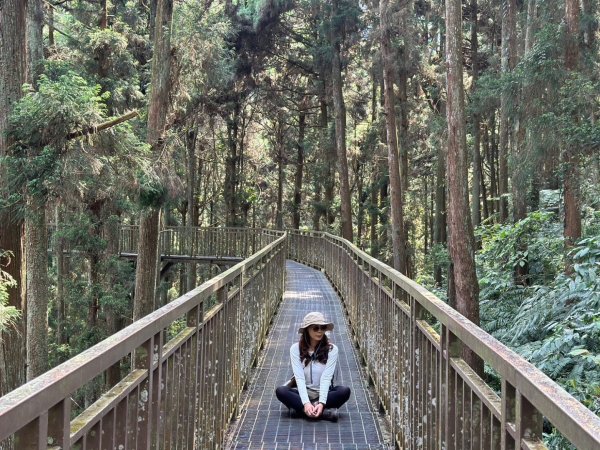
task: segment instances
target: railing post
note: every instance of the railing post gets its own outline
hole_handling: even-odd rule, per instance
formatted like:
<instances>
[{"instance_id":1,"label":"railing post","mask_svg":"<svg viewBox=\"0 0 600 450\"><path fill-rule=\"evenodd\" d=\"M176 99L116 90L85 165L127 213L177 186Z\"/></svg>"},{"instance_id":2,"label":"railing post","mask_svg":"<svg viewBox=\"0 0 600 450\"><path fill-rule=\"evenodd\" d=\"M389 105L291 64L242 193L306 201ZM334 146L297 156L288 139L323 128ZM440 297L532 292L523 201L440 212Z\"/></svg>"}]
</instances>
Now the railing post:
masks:
<instances>
[{"instance_id":1,"label":"railing post","mask_svg":"<svg viewBox=\"0 0 600 450\"><path fill-rule=\"evenodd\" d=\"M68 450L70 447L70 423L71 401L70 397L68 397L49 410L48 427L48 444L50 445L59 447L63 450Z\"/></svg>"},{"instance_id":2,"label":"railing post","mask_svg":"<svg viewBox=\"0 0 600 450\"><path fill-rule=\"evenodd\" d=\"M502 430L501 439L501 448L504 449L515 448L515 441L516 429L515 425L516 411L516 391L515 387L505 380L502 380L502 394L501 398L502 418L501 426Z\"/></svg>"},{"instance_id":3,"label":"railing post","mask_svg":"<svg viewBox=\"0 0 600 450\"><path fill-rule=\"evenodd\" d=\"M153 378L152 374L153 370L154 348L154 337L152 337L136 350L134 356L134 367L147 370L147 375L145 381L140 385L139 392L138 405L136 405L137 415L137 434L136 449L151 449L152 419L152 411L154 389L153 388Z\"/></svg>"},{"instance_id":4,"label":"railing post","mask_svg":"<svg viewBox=\"0 0 600 450\"><path fill-rule=\"evenodd\" d=\"M533 447L532 443L540 442L542 438L543 418L539 411L523 396L517 391L516 402L516 434L517 440L516 444L518 448L522 447L524 441L528 441L529 447Z\"/></svg>"},{"instance_id":5,"label":"railing post","mask_svg":"<svg viewBox=\"0 0 600 450\"><path fill-rule=\"evenodd\" d=\"M444 406L441 410L441 415L443 427L442 433L442 446L447 450L452 450L457 449L456 444L457 433L456 420L458 411L462 411L462 398L458 398L457 393L456 372L452 367L452 358L456 358L460 357L462 344L445 326L442 326L442 333L441 352L443 360L443 367L442 378L444 397Z\"/></svg>"},{"instance_id":6,"label":"railing post","mask_svg":"<svg viewBox=\"0 0 600 450\"><path fill-rule=\"evenodd\" d=\"M15 441L14 439L15 450L36 450L44 448L47 446L48 425L48 413L45 412L32 421L15 434Z\"/></svg>"}]
</instances>

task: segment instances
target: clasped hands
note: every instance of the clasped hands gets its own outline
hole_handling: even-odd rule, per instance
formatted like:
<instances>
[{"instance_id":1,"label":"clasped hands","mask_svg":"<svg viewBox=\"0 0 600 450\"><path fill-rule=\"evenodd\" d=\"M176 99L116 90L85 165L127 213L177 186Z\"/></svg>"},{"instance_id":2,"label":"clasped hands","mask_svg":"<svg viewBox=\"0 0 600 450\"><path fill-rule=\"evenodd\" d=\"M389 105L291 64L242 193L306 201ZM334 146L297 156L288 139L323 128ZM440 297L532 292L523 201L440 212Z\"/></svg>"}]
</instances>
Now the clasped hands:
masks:
<instances>
[{"instance_id":1,"label":"clasped hands","mask_svg":"<svg viewBox=\"0 0 600 450\"><path fill-rule=\"evenodd\" d=\"M324 407L323 403L318 403L314 405L308 401L304 406L304 410L305 414L309 417L317 418L318 417L322 414Z\"/></svg>"}]
</instances>

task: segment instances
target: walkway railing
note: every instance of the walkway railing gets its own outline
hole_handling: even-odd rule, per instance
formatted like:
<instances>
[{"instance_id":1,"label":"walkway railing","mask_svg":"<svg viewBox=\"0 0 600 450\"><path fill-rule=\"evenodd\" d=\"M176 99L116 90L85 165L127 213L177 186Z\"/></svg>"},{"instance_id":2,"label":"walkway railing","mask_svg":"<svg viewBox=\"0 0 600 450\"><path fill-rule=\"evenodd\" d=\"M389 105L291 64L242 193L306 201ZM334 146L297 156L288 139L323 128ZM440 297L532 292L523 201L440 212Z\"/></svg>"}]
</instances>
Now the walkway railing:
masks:
<instances>
[{"instance_id":1,"label":"walkway railing","mask_svg":"<svg viewBox=\"0 0 600 450\"><path fill-rule=\"evenodd\" d=\"M304 263L323 269L342 297L355 338L382 405L389 415L398 448L451 449L542 449L542 427L544 417L579 449L600 449L600 419L532 365L469 321L425 289L386 265L366 254L345 240L326 233L305 232L289 232L289 257ZM462 347L468 347L480 356L501 378L500 396L461 359Z\"/></svg>"},{"instance_id":2,"label":"walkway railing","mask_svg":"<svg viewBox=\"0 0 600 450\"><path fill-rule=\"evenodd\" d=\"M264 341L269 324L283 293L285 272L286 238L282 232L271 232L259 238L274 241L247 259L77 356L10 393L0 399L0 448L4 439L13 438L18 449L56 448L107 449L193 448L208 449L220 447L226 427L238 404L240 393L248 379L249 371ZM104 374L110 366L121 360L130 361L131 368L123 379L73 420L71 395L93 379Z\"/></svg>"},{"instance_id":3,"label":"walkway railing","mask_svg":"<svg viewBox=\"0 0 600 450\"><path fill-rule=\"evenodd\" d=\"M207 228L189 227L168 227L160 232L159 246L161 256L183 256L194 257L205 256L217 257L232 256L246 258L277 238L281 234L272 230L248 228L216 227ZM123 225L121 228L119 249L120 253L131 254L137 253L139 230L138 226L132 225Z\"/></svg>"}]
</instances>

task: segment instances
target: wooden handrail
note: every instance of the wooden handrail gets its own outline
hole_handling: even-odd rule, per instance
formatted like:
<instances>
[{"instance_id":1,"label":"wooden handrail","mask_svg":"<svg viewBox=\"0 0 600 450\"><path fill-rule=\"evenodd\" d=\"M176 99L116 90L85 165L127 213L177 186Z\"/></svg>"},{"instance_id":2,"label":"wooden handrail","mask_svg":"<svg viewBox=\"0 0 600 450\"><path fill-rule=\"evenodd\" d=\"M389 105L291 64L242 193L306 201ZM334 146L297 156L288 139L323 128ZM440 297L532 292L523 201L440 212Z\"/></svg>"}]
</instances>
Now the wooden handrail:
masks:
<instances>
[{"instance_id":1,"label":"wooden handrail","mask_svg":"<svg viewBox=\"0 0 600 450\"><path fill-rule=\"evenodd\" d=\"M419 374L423 378L437 385L438 397L445 396L444 411L438 413L438 419L455 414L447 409L456 407L455 403L448 400L456 392L450 392L448 373L453 373L464 385L461 390L477 397L480 404L489 404L481 409L498 418L497 442L490 448L512 448L535 444L541 447L542 421L543 416L579 449L600 448L600 419L538 369L421 286L387 265L370 256L343 238L326 233L290 231L289 249L292 258L322 268L339 291L345 303L359 345L368 338L378 339L362 331L360 323L368 323L366 328L370 330L401 325L388 323L390 313L396 315L409 325L407 342L397 337L396 345L408 345L411 360L425 350L439 365L431 369L436 374ZM394 429L409 428L395 435L401 449L429 438L431 447L461 448L448 433L474 433L473 429L457 429L453 426L436 432L434 437L420 433L421 428L417 424L423 419L412 416L419 410L412 405L406 414L396 414L396 418L409 423L394 423ZM460 346L466 346L476 353L497 372L503 383L501 396L497 396L461 359ZM376 385L390 383L378 368L382 361L363 349L368 368ZM377 314L370 320L358 315L358 311L365 308L361 303L374 294L377 298L375 308L383 308L386 314ZM393 400L385 397L392 394L381 386L379 391L382 403L394 417ZM429 394L414 392L414 386L420 380L412 380L413 386L410 390L422 403L420 413L430 411L424 401ZM442 333L426 329L426 317L432 318ZM408 371L419 371L412 365L404 366L399 362L391 367L392 371L401 366ZM374 345L388 347L386 335ZM426 342L436 347L433 351ZM482 431L478 424L476 431Z\"/></svg>"}]
</instances>

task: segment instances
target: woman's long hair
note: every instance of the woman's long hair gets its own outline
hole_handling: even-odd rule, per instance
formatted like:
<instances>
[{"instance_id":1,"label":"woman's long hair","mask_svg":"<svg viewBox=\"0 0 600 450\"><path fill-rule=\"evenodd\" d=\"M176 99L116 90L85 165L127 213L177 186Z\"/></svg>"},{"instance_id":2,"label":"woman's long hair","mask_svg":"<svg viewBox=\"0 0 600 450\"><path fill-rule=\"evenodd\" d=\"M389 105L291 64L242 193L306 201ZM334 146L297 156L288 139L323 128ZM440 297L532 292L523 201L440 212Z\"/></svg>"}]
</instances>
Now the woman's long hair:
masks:
<instances>
[{"instance_id":1,"label":"woman's long hair","mask_svg":"<svg viewBox=\"0 0 600 450\"><path fill-rule=\"evenodd\" d=\"M306 367L311 362L311 357L309 354L309 348L310 338L308 328L304 328L299 341L299 351L300 361L303 361ZM323 364L327 363L329 351L331 350L332 346L329 342L327 335L324 333L322 338L315 352L312 356L313 359Z\"/></svg>"}]
</instances>

